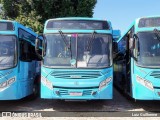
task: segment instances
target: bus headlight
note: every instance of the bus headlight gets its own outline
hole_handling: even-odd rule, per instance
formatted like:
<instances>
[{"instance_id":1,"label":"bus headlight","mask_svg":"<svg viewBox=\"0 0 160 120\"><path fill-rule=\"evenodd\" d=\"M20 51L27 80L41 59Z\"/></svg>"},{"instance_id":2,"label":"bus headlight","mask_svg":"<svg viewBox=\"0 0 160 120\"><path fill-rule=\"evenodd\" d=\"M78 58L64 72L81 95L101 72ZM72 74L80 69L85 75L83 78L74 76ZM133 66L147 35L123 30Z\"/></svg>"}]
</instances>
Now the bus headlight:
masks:
<instances>
[{"instance_id":1,"label":"bus headlight","mask_svg":"<svg viewBox=\"0 0 160 120\"><path fill-rule=\"evenodd\" d=\"M108 78L100 83L99 87L99 91L100 90L110 83L112 79L110 76L109 78Z\"/></svg>"},{"instance_id":2,"label":"bus headlight","mask_svg":"<svg viewBox=\"0 0 160 120\"><path fill-rule=\"evenodd\" d=\"M0 89L5 88L9 86L16 81L15 77L12 78L2 83L0 83L0 88L2 88Z\"/></svg>"},{"instance_id":3,"label":"bus headlight","mask_svg":"<svg viewBox=\"0 0 160 120\"><path fill-rule=\"evenodd\" d=\"M51 81L50 81L46 78L42 76L41 77L41 83L45 86L52 90L53 90L53 85Z\"/></svg>"},{"instance_id":4,"label":"bus headlight","mask_svg":"<svg viewBox=\"0 0 160 120\"><path fill-rule=\"evenodd\" d=\"M4 82L0 84L0 88L4 88L7 87L7 81Z\"/></svg>"},{"instance_id":5,"label":"bus headlight","mask_svg":"<svg viewBox=\"0 0 160 120\"><path fill-rule=\"evenodd\" d=\"M149 81L144 79L137 75L136 78L137 82L151 90L154 90L152 83Z\"/></svg>"},{"instance_id":6,"label":"bus headlight","mask_svg":"<svg viewBox=\"0 0 160 120\"><path fill-rule=\"evenodd\" d=\"M15 77L8 80L8 85L10 85L15 82Z\"/></svg>"}]
</instances>

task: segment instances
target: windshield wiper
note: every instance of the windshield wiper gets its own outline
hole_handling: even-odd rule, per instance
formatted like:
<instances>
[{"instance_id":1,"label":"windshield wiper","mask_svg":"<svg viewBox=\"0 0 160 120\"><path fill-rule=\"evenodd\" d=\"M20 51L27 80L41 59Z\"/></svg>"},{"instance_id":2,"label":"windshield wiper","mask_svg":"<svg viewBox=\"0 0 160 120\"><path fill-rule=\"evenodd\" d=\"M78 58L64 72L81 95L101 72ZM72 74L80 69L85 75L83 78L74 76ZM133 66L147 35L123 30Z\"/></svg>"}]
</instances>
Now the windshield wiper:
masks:
<instances>
[{"instance_id":1,"label":"windshield wiper","mask_svg":"<svg viewBox=\"0 0 160 120\"><path fill-rule=\"evenodd\" d=\"M67 41L62 31L60 29L59 32L68 50L70 50L71 59L72 59L72 55L71 42L71 36L70 39L69 44L67 44Z\"/></svg>"},{"instance_id":2,"label":"windshield wiper","mask_svg":"<svg viewBox=\"0 0 160 120\"><path fill-rule=\"evenodd\" d=\"M94 30L92 33L92 37L91 37L87 46L87 51L90 51L91 49L91 45L92 45L95 38L95 34L98 33Z\"/></svg>"},{"instance_id":3,"label":"windshield wiper","mask_svg":"<svg viewBox=\"0 0 160 120\"><path fill-rule=\"evenodd\" d=\"M67 43L67 41L62 31L61 30L57 31L59 32L67 48L70 49L70 47Z\"/></svg>"},{"instance_id":4,"label":"windshield wiper","mask_svg":"<svg viewBox=\"0 0 160 120\"><path fill-rule=\"evenodd\" d=\"M160 31L159 31L156 29L154 29L154 33L159 41L160 41Z\"/></svg>"}]
</instances>

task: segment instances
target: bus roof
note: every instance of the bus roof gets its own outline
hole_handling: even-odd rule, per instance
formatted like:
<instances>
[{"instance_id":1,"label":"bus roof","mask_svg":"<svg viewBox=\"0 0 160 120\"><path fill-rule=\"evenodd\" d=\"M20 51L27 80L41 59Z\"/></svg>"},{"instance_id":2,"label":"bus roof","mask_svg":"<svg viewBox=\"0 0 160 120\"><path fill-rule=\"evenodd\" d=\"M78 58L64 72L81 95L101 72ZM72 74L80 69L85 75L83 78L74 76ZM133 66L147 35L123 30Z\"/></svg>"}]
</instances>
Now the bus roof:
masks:
<instances>
[{"instance_id":1,"label":"bus roof","mask_svg":"<svg viewBox=\"0 0 160 120\"><path fill-rule=\"evenodd\" d=\"M58 18L48 19L46 22L50 20L93 20L98 21L96 20L104 21L108 21L106 20L97 18L83 17L64 17L62 18Z\"/></svg>"},{"instance_id":2,"label":"bus roof","mask_svg":"<svg viewBox=\"0 0 160 120\"><path fill-rule=\"evenodd\" d=\"M30 28L19 23L20 22L9 20L0 20L0 23L11 22L13 25L14 29L12 30L0 30L0 33L9 34L16 34L18 30L18 28L21 28L30 33L36 36L38 35Z\"/></svg>"}]
</instances>

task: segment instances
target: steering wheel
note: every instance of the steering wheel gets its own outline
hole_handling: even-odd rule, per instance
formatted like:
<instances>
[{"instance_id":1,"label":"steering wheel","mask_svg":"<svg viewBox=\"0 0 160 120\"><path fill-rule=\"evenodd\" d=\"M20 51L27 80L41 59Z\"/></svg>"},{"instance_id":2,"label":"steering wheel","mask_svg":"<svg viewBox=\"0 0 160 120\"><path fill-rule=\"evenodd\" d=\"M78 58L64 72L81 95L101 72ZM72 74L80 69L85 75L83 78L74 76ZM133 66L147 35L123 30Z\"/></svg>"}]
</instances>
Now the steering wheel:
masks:
<instances>
[{"instance_id":1,"label":"steering wheel","mask_svg":"<svg viewBox=\"0 0 160 120\"><path fill-rule=\"evenodd\" d=\"M61 58L65 58L69 56L70 52L68 51L63 51L59 53L57 57Z\"/></svg>"}]
</instances>

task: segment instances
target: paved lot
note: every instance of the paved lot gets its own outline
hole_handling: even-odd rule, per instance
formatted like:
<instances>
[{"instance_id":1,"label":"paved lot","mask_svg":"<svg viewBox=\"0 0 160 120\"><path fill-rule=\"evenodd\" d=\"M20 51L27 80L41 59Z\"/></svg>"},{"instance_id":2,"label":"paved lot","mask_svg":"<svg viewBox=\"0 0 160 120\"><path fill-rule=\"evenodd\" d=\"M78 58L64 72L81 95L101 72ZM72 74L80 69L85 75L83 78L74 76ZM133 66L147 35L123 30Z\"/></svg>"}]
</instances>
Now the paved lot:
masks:
<instances>
[{"instance_id":1,"label":"paved lot","mask_svg":"<svg viewBox=\"0 0 160 120\"><path fill-rule=\"evenodd\" d=\"M0 111L160 111L160 101L135 101L128 98L124 95L121 93L116 90L118 89L114 89L114 95L113 100L99 101L72 101L54 100L46 100L38 98L34 100L22 99L24 100L14 101L0 101Z\"/></svg>"},{"instance_id":2,"label":"paved lot","mask_svg":"<svg viewBox=\"0 0 160 120\"><path fill-rule=\"evenodd\" d=\"M74 113L80 117L83 117L83 114L77 111L80 111L122 111L122 112L129 111L160 111L160 101L135 101L128 98L119 92L115 89L114 90L114 96L113 100L99 101L70 101L54 100L46 100L38 98L34 100L27 100L25 99L17 101L0 101L0 111L59 111L57 112L65 111L69 111L76 112ZM95 114L93 113L91 113L91 116ZM117 117L116 117L115 119L121 119ZM68 118L68 120L71 120L71 118ZM102 119L103 120L102 118L98 118L98 119Z\"/></svg>"}]
</instances>

